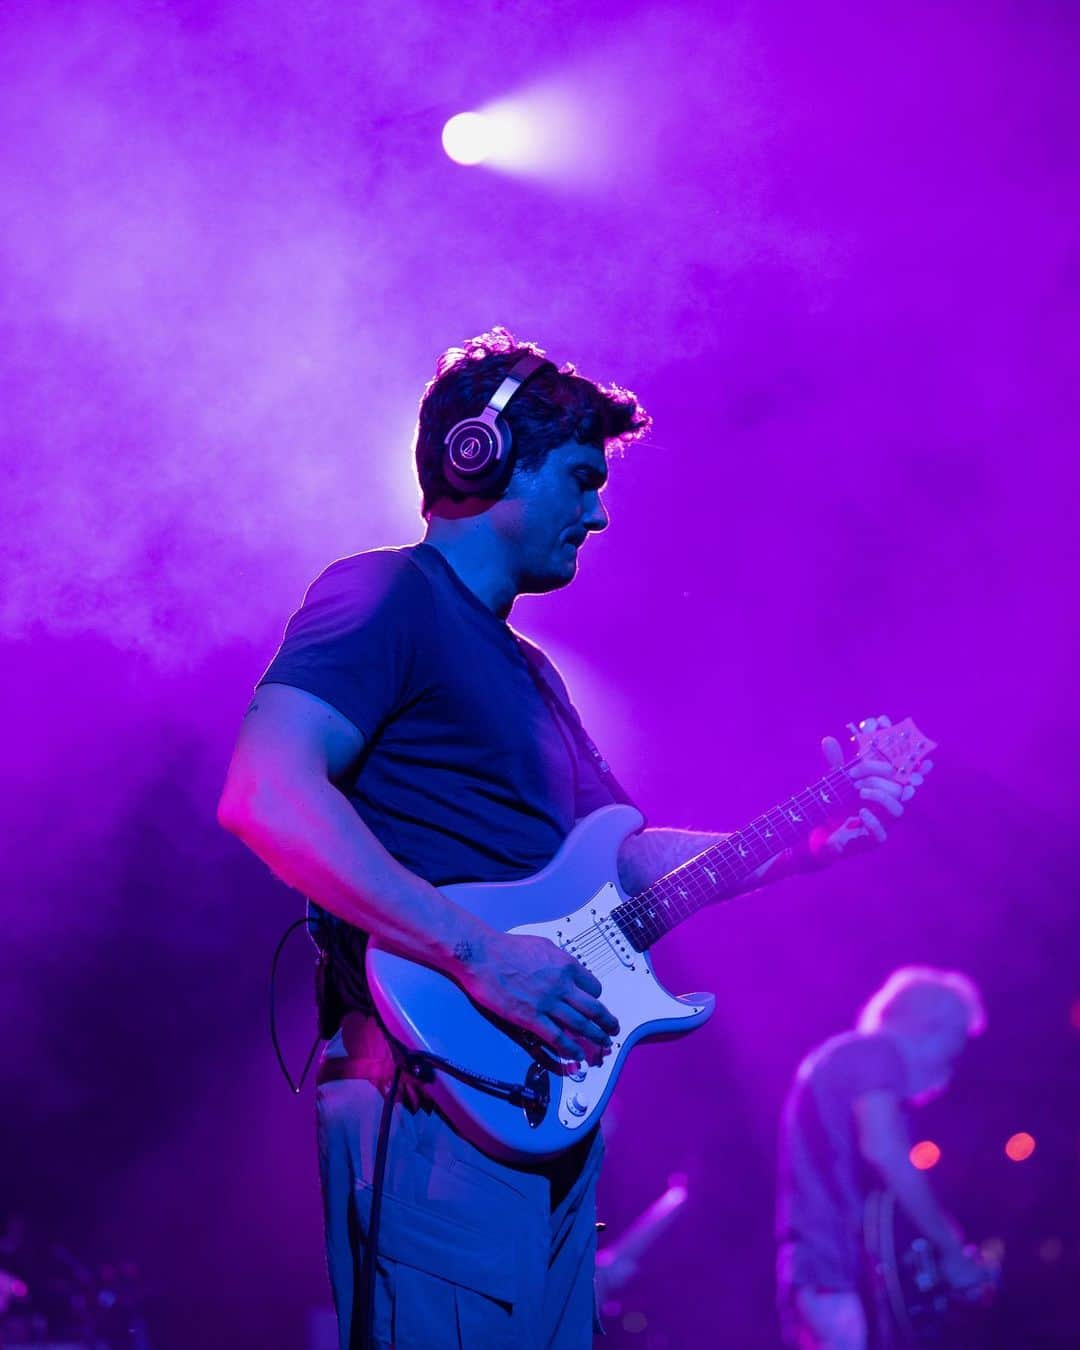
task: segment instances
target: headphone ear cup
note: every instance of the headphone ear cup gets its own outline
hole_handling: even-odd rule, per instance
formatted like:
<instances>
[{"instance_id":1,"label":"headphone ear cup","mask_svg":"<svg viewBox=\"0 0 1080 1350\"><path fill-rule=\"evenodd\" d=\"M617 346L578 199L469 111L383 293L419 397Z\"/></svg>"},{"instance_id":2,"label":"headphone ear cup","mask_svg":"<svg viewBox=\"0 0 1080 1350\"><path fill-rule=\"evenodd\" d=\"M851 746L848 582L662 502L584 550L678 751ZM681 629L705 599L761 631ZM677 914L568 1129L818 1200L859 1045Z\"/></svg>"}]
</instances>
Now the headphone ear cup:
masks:
<instances>
[{"instance_id":1,"label":"headphone ear cup","mask_svg":"<svg viewBox=\"0 0 1080 1350\"><path fill-rule=\"evenodd\" d=\"M512 471L512 437L509 427L500 416L492 422L478 419L467 419L455 425L445 438L443 467L446 480L457 490L469 496L497 498L505 488Z\"/></svg>"},{"instance_id":2,"label":"headphone ear cup","mask_svg":"<svg viewBox=\"0 0 1080 1350\"><path fill-rule=\"evenodd\" d=\"M454 488L467 496L495 499L502 495L512 475L514 458L511 429L502 414L519 389L539 370L552 364L538 354L531 352L519 357L502 378L479 417L467 418L455 424L444 438L443 470L445 479Z\"/></svg>"}]
</instances>

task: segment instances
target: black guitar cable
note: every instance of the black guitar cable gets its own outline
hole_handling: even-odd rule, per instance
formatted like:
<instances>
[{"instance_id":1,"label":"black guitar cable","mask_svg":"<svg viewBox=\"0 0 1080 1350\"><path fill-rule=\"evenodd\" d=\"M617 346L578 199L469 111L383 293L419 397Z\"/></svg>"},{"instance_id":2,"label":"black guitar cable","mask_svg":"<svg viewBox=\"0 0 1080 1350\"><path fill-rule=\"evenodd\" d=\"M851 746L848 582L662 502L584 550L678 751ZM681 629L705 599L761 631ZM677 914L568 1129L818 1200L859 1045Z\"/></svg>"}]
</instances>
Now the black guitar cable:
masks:
<instances>
[{"instance_id":1,"label":"black guitar cable","mask_svg":"<svg viewBox=\"0 0 1080 1350\"><path fill-rule=\"evenodd\" d=\"M399 1092L401 1076L406 1064L393 1040L387 1037L396 1061L390 1090L385 1098L381 1112L372 1181L371 1205L365 1246L367 1250L363 1279L354 1290L353 1311L349 1350L366 1350L374 1345L374 1328L378 1237L393 1108ZM287 926L277 945L272 959L269 986L269 1011L271 1040L279 1067L293 1095L299 1096L323 1036L317 1034L298 1081L294 1080L285 1062L278 1035L276 1015L276 978L281 955L289 939L297 929L314 921L309 913ZM358 1295L363 1295L358 1308Z\"/></svg>"},{"instance_id":2,"label":"black guitar cable","mask_svg":"<svg viewBox=\"0 0 1080 1350\"><path fill-rule=\"evenodd\" d=\"M403 1073L407 1073L420 1083L430 1082L438 1069L483 1091L506 1098L509 1104L523 1108L533 1104L544 1110L550 1101L546 1084L538 1089L525 1083L512 1083L477 1073L441 1056L421 1051L407 1052L378 1020L393 1055L395 1066L390 1088L381 1110L372 1180L371 1205L365 1244L366 1252L364 1278L354 1293L354 1301L350 1350L370 1350L375 1345L374 1329L378 1243L382 1203L393 1109L398 1097ZM276 977L281 956L290 937L300 927L318 921L307 914L289 924L279 941L272 958L269 987L269 1010L271 1039L277 1061L293 1095L299 1095L310 1070L322 1036L317 1034L298 1081L294 1080L285 1062L278 1035L276 1015ZM356 1339L362 1328L362 1339Z\"/></svg>"},{"instance_id":3,"label":"black guitar cable","mask_svg":"<svg viewBox=\"0 0 1080 1350\"><path fill-rule=\"evenodd\" d=\"M372 1181L372 1191L367 1233L365 1242L366 1254L363 1283L362 1319L356 1316L356 1301L354 1293L354 1311L349 1350L372 1350L375 1345L374 1336L378 1243L383 1193L393 1109L399 1092L401 1077L405 1064L390 1041L396 1063L390 1089L385 1098L381 1112ZM356 1333L362 1321L364 1338L357 1343Z\"/></svg>"},{"instance_id":4,"label":"black guitar cable","mask_svg":"<svg viewBox=\"0 0 1080 1350\"><path fill-rule=\"evenodd\" d=\"M269 1012L271 1040L277 1061L293 1095L299 1095L316 1054L322 1036L318 1033L312 1045L298 1082L294 1082L285 1062L278 1035L276 1019L276 1000L275 995L277 971L280 958L289 938L300 927L317 921L310 914L306 914L288 926L278 943L272 959L269 986Z\"/></svg>"},{"instance_id":5,"label":"black guitar cable","mask_svg":"<svg viewBox=\"0 0 1080 1350\"><path fill-rule=\"evenodd\" d=\"M401 1056L400 1065L419 1081L428 1083L434 1075L433 1070L439 1069L481 1090L505 1097L511 1105L523 1107L528 1105L547 1106L549 1099L548 1092L520 1083L513 1083L484 1075L430 1052L408 1052L398 1045L379 1019L381 1028L396 1057ZM318 921L306 914L289 925L279 942L272 958L269 989L269 1011L271 1040L279 1067L293 1095L299 1095L309 1072L322 1036L316 1036L298 1081L294 1081L284 1059L277 1030L276 1013L276 980L279 961L289 938L299 927Z\"/></svg>"}]
</instances>

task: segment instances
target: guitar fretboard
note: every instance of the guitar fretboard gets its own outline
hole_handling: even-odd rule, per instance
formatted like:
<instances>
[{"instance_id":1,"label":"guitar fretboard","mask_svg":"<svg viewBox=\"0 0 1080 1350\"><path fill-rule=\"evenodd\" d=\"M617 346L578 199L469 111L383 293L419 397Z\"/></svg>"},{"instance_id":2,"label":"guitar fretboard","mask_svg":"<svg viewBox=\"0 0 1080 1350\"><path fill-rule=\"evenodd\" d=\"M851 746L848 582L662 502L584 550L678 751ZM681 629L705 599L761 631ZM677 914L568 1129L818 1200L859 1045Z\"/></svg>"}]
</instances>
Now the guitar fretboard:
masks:
<instances>
[{"instance_id":1,"label":"guitar fretboard","mask_svg":"<svg viewBox=\"0 0 1080 1350\"><path fill-rule=\"evenodd\" d=\"M835 769L802 792L776 805L743 828L686 862L613 910L611 915L636 951L643 951L704 906L742 893L756 870L790 846L803 842L815 827L839 820L858 799L858 792L845 767Z\"/></svg>"}]
</instances>

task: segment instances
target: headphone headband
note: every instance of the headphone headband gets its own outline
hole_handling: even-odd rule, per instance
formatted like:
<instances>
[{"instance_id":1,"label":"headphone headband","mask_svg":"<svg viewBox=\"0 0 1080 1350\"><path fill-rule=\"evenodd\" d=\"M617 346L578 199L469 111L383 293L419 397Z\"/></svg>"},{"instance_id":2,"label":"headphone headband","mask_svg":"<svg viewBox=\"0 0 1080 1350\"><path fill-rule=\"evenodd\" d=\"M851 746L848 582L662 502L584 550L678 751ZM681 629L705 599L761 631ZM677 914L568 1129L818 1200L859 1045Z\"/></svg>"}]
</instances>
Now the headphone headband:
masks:
<instances>
[{"instance_id":1,"label":"headphone headband","mask_svg":"<svg viewBox=\"0 0 1080 1350\"><path fill-rule=\"evenodd\" d=\"M512 397L521 387L541 366L549 364L545 358L528 353L514 364L489 400L484 412L492 410L497 414L502 413Z\"/></svg>"}]
</instances>

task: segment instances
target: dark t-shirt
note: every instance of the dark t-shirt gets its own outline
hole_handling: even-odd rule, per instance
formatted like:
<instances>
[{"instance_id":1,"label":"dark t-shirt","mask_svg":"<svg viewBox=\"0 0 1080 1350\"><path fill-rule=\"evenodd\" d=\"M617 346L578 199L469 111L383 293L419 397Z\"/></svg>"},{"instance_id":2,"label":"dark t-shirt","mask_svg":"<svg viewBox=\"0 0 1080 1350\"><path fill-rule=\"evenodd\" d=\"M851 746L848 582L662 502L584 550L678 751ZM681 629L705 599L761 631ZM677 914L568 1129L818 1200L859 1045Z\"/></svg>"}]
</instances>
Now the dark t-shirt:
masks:
<instances>
[{"instance_id":1,"label":"dark t-shirt","mask_svg":"<svg viewBox=\"0 0 1080 1350\"><path fill-rule=\"evenodd\" d=\"M851 1032L832 1038L808 1056L800 1066L784 1107L781 1131L777 1229L781 1250L781 1283L836 1289L856 1289L859 1282L864 1201L874 1181L860 1155L853 1107L859 1097L874 1090L890 1090L902 1099L907 1087L901 1055L887 1036Z\"/></svg>"},{"instance_id":2,"label":"dark t-shirt","mask_svg":"<svg viewBox=\"0 0 1080 1350\"><path fill-rule=\"evenodd\" d=\"M289 621L281 647L259 683L283 683L315 695L339 711L364 735L361 759L338 786L385 848L405 867L437 886L462 881L505 881L526 877L548 864L577 819L616 799L616 793L573 732L581 726L555 666L490 610L463 584L437 549L423 544L364 552L332 563L309 588L302 607ZM345 1006L364 1006L363 990L355 982L342 995ZM362 946L351 929L349 962L354 972L362 960ZM323 916L326 932L343 927ZM558 698L561 716L549 700ZM537 679L546 680L546 698Z\"/></svg>"}]
</instances>

